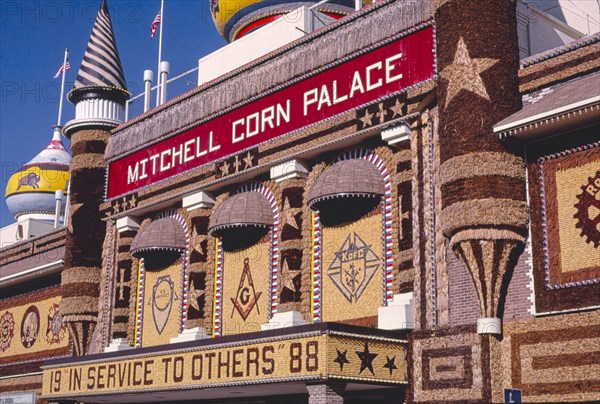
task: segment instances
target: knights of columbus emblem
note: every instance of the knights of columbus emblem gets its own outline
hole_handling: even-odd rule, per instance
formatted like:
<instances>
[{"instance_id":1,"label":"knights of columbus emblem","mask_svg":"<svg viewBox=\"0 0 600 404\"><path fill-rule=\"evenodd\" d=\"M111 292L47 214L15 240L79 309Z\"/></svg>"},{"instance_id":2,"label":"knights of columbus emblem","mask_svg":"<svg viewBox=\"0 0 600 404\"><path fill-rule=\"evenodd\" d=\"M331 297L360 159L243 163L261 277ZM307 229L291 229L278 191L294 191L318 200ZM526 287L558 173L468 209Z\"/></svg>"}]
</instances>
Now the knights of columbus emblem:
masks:
<instances>
[{"instance_id":1,"label":"knights of columbus emblem","mask_svg":"<svg viewBox=\"0 0 600 404\"><path fill-rule=\"evenodd\" d=\"M328 276L348 301L350 303L357 302L360 298L377 270L380 264L379 258L365 242L355 232L347 237L339 251L335 253L335 257L328 269Z\"/></svg>"},{"instance_id":2,"label":"knights of columbus emblem","mask_svg":"<svg viewBox=\"0 0 600 404\"><path fill-rule=\"evenodd\" d=\"M235 299L231 298L234 307L239 313L245 322L255 305L259 314L261 313L257 304L262 292L256 293L249 265L249 258L244 258L244 267L238 288ZM234 310L232 310L231 318L233 318Z\"/></svg>"}]
</instances>

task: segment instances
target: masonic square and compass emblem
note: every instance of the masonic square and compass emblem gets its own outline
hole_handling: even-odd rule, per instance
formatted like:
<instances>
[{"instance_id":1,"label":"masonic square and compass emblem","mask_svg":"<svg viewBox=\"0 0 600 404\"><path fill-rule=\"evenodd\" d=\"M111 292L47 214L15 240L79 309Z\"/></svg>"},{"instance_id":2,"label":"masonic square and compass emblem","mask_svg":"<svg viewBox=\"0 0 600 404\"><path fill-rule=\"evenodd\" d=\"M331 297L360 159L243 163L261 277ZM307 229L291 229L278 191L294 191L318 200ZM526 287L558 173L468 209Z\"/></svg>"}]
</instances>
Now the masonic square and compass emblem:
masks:
<instances>
[{"instance_id":1,"label":"masonic square and compass emblem","mask_svg":"<svg viewBox=\"0 0 600 404\"><path fill-rule=\"evenodd\" d=\"M246 320L253 309L256 306L258 314L260 314L259 308L257 304L262 292L256 292L249 264L249 258L244 258L244 265L239 285L237 290L235 299L231 298L234 308L241 316L244 321ZM232 319L235 312L233 309L231 315Z\"/></svg>"},{"instance_id":2,"label":"masonic square and compass emblem","mask_svg":"<svg viewBox=\"0 0 600 404\"><path fill-rule=\"evenodd\" d=\"M360 237L356 232L347 237L339 251L335 253L335 257L328 269L328 276L348 301L350 303L357 302L360 298L379 267L380 263L380 259L373 251Z\"/></svg>"},{"instance_id":3,"label":"masonic square and compass emblem","mask_svg":"<svg viewBox=\"0 0 600 404\"><path fill-rule=\"evenodd\" d=\"M178 300L174 290L174 283L169 275L159 277L152 290L152 300L148 303L152 305L152 311L154 323L157 331L161 335L168 321L174 300Z\"/></svg>"}]
</instances>

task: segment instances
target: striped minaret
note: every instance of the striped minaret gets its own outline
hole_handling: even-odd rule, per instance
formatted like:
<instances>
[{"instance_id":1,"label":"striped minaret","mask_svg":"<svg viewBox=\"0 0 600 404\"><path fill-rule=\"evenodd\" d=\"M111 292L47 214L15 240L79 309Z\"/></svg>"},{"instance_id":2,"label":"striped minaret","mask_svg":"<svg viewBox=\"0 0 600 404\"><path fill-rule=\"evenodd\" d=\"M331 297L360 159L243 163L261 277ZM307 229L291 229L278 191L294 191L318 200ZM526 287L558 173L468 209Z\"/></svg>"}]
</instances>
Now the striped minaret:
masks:
<instances>
[{"instance_id":1,"label":"striped minaret","mask_svg":"<svg viewBox=\"0 0 600 404\"><path fill-rule=\"evenodd\" d=\"M66 135L82 125L88 127L92 124L96 127L113 127L122 121L125 103L130 95L126 88L126 84L118 50L116 45L109 11L106 0L103 0L96 19L78 74L74 87L68 95L69 101L76 105L76 119L67 123L64 129Z\"/></svg>"},{"instance_id":2,"label":"striped minaret","mask_svg":"<svg viewBox=\"0 0 600 404\"><path fill-rule=\"evenodd\" d=\"M75 117L62 128L66 136L70 138L73 157L71 164L70 214L67 232L67 248L65 260L65 268L62 273L62 295L61 312L73 338L75 355L88 354L98 319L102 255L102 247L106 231L99 209L104 193L105 169L104 153L110 130L120 123L126 101L129 97L113 32L109 11L105 0L103 0L97 16L75 85L67 97L75 106Z\"/></svg>"},{"instance_id":3,"label":"striped minaret","mask_svg":"<svg viewBox=\"0 0 600 404\"><path fill-rule=\"evenodd\" d=\"M125 89L126 85L120 59L117 48L113 32L112 24L106 1L103 1L93 28L92 32L75 84L75 88L79 89L87 87L113 87L121 89Z\"/></svg>"},{"instance_id":4,"label":"striped minaret","mask_svg":"<svg viewBox=\"0 0 600 404\"><path fill-rule=\"evenodd\" d=\"M492 126L521 108L521 96L519 92L517 75L519 66L515 0L435 0L434 5L437 34L437 50L440 79L438 83L438 92L442 195L442 225L453 249L469 271L477 292L480 308L478 332L494 334L501 333L501 304L507 281L518 257L522 251L527 233L528 213L526 202L525 165L523 160L502 145L492 131Z\"/></svg>"}]
</instances>

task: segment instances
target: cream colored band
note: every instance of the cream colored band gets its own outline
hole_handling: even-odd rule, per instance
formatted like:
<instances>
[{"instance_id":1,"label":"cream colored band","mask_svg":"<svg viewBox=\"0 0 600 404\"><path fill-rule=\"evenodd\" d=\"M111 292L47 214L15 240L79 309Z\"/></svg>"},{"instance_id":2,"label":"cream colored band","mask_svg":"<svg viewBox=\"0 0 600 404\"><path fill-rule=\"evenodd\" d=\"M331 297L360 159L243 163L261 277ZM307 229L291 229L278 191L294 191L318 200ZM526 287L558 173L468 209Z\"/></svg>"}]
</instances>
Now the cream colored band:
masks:
<instances>
[{"instance_id":1,"label":"cream colored band","mask_svg":"<svg viewBox=\"0 0 600 404\"><path fill-rule=\"evenodd\" d=\"M67 269L63 270L61 275L63 284L76 283L100 283L100 268L94 267L74 267Z\"/></svg>"},{"instance_id":2,"label":"cream colored band","mask_svg":"<svg viewBox=\"0 0 600 404\"><path fill-rule=\"evenodd\" d=\"M479 200L469 200L455 203L443 209L442 216L442 226L446 235L453 235L457 230L462 228L488 226L492 227L499 226L511 226L521 228L526 228L528 224L529 220L528 208L526 202L507 199L483 199Z\"/></svg>"},{"instance_id":3,"label":"cream colored band","mask_svg":"<svg viewBox=\"0 0 600 404\"><path fill-rule=\"evenodd\" d=\"M461 242L469 240L512 240L524 243L526 238L512 231L500 229L499 230L493 229L468 229L457 232L450 240L450 244L454 245Z\"/></svg>"}]
</instances>

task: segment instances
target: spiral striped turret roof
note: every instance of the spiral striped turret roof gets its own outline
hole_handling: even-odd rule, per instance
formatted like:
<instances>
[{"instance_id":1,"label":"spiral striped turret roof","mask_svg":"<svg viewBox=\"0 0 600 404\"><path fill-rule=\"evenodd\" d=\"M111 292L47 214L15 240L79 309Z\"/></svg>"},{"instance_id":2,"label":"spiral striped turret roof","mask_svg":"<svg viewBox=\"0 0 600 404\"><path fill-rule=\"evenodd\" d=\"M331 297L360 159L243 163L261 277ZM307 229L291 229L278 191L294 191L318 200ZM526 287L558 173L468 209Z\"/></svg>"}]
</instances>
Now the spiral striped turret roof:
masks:
<instances>
[{"instance_id":1,"label":"spiral striped turret roof","mask_svg":"<svg viewBox=\"0 0 600 404\"><path fill-rule=\"evenodd\" d=\"M103 0L97 15L90 37L73 89L68 96L69 100L74 103L85 97L94 98L115 98L122 102L129 98L126 82L116 42L109 10L106 0Z\"/></svg>"}]
</instances>

